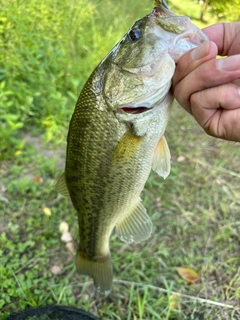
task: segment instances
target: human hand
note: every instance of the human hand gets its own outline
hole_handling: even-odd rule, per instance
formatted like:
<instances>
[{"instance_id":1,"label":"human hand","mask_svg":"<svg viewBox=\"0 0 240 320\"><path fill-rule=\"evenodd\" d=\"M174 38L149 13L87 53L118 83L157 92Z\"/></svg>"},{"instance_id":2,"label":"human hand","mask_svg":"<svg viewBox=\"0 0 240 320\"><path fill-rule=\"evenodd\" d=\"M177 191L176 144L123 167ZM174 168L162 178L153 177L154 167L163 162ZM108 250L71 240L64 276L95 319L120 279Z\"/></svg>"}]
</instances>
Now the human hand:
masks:
<instances>
[{"instance_id":1,"label":"human hand","mask_svg":"<svg viewBox=\"0 0 240 320\"><path fill-rule=\"evenodd\" d=\"M216 24L202 30L209 37L210 41L202 44L197 48L189 51L182 56L178 61L173 79L172 89L175 97L182 107L195 117L197 121L209 135L228 140L240 141L240 22L232 23ZM216 55L227 56L227 58L220 59L216 59Z\"/></svg>"}]
</instances>

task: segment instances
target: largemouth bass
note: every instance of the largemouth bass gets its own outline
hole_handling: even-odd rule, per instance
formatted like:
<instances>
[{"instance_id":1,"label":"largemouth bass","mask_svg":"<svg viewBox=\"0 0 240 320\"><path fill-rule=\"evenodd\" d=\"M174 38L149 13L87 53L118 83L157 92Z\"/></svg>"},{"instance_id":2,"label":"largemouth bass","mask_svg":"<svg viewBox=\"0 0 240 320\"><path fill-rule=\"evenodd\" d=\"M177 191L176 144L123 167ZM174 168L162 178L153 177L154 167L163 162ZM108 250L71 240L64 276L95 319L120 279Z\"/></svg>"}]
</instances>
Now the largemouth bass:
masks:
<instances>
[{"instance_id":1,"label":"largemouth bass","mask_svg":"<svg viewBox=\"0 0 240 320\"><path fill-rule=\"evenodd\" d=\"M69 195L78 214L80 240L76 258L76 266L79 273L91 276L98 291L108 294L111 290L113 274L109 246L109 239L114 229L121 239L126 242L137 242L147 239L151 233L152 223L139 197L152 168L162 177L166 178L170 171L170 153L164 134L174 96L170 93L171 81L175 68L175 64L183 53L207 40L205 35L192 23L188 17L181 17L170 12L164 1L157 1L155 6L151 13L133 24L128 32L95 69L87 81L79 97L70 123L67 141L67 151L65 172L58 183L58 190L65 195Z\"/></svg>"}]
</instances>

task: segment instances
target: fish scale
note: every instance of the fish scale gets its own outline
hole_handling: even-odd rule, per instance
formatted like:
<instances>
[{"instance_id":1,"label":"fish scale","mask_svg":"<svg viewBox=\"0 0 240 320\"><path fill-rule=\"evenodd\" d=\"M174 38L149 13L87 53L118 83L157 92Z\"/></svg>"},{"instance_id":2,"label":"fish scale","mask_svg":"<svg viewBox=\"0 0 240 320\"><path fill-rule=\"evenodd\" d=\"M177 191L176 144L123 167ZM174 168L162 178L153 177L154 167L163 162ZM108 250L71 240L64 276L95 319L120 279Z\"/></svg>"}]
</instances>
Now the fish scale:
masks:
<instances>
[{"instance_id":1,"label":"fish scale","mask_svg":"<svg viewBox=\"0 0 240 320\"><path fill-rule=\"evenodd\" d=\"M170 11L164 1L156 1L156 6L149 15L135 22L128 32L96 68L86 83L79 97L69 126L65 172L60 179L57 185L58 190L65 196L69 195L78 215L79 234L80 238L76 259L76 266L79 273L91 276L98 291L107 294L111 291L113 274L109 246L109 239L114 229L122 241L129 242L137 242L145 240L150 236L152 229L152 222L141 202L140 196L152 167L161 177L166 178L170 171L170 153L164 134L173 100L170 90L172 77L175 69L175 64L181 55L188 50L207 40L203 33L185 17L178 17Z\"/></svg>"}]
</instances>

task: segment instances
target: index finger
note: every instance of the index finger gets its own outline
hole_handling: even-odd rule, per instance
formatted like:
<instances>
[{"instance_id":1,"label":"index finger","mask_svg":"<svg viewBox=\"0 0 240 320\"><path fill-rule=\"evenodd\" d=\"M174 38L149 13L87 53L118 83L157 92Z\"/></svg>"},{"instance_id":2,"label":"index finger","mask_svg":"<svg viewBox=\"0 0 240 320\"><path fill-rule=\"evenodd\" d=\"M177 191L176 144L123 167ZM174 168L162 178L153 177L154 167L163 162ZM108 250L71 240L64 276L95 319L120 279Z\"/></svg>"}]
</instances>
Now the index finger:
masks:
<instances>
[{"instance_id":1,"label":"index finger","mask_svg":"<svg viewBox=\"0 0 240 320\"><path fill-rule=\"evenodd\" d=\"M203 32L208 36L211 41L215 42L218 48L218 52L220 55L223 50L224 28L223 24L215 24L202 29Z\"/></svg>"},{"instance_id":2,"label":"index finger","mask_svg":"<svg viewBox=\"0 0 240 320\"><path fill-rule=\"evenodd\" d=\"M240 22L235 22L231 23L228 23L216 24L203 29L203 31L209 38L211 40L215 42L218 48L218 54L224 56L239 54L240 50Z\"/></svg>"}]
</instances>

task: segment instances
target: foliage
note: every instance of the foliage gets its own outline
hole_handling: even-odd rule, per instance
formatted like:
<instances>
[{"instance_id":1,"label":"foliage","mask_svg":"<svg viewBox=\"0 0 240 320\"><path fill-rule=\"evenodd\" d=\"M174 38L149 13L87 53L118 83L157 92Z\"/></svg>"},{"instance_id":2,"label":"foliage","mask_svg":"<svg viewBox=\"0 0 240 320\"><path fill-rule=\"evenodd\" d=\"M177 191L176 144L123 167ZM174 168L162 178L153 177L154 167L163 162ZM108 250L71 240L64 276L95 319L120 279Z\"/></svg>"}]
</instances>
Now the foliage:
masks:
<instances>
[{"instance_id":1,"label":"foliage","mask_svg":"<svg viewBox=\"0 0 240 320\"><path fill-rule=\"evenodd\" d=\"M240 210L239 181L240 177L238 168L239 150L234 143L221 142L206 136L186 114L175 106L166 135L172 153L172 168L170 176L164 181L152 172L142 196L144 203L153 222L154 229L150 238L142 244L123 244L116 236L112 237L110 245L114 269L114 280L113 291L109 297L98 296L94 293L92 282L86 277L77 275L75 268L74 257L78 242L77 216L69 200L60 196L55 189L55 184L62 170L63 162L57 163L64 156L64 150L55 150L51 153L48 145L41 143L41 137L27 141L21 152L10 161L1 162L0 171L0 317L5 314L32 306L38 306L55 303L77 306L97 314L104 319L179 319L183 320L196 319L198 315L207 319L237 319L240 313L239 306L240 291L239 246L239 214ZM61 235L61 231L67 223L73 239L74 251L70 250L68 245ZM204 300L198 302L199 297Z\"/></svg>"},{"instance_id":2,"label":"foliage","mask_svg":"<svg viewBox=\"0 0 240 320\"><path fill-rule=\"evenodd\" d=\"M71 0L67 1L49 0L42 1L32 0L27 2L23 0L2 0L0 15L0 116L1 132L0 159L12 157L21 147L18 142L20 134L30 128L36 133L43 132L46 141L54 141L59 143L65 140L66 131L73 108L80 90L94 68L121 37L135 20L149 12L149 3L139 5L135 0L129 4L127 0L122 1L121 5L111 0L104 0L104 6L100 0ZM171 1L174 10L180 10L176 1ZM192 4L189 0L189 10L196 11Z\"/></svg>"},{"instance_id":3,"label":"foliage","mask_svg":"<svg viewBox=\"0 0 240 320\"><path fill-rule=\"evenodd\" d=\"M222 20L235 21L239 21L240 17L240 1L238 0L202 0L198 1L202 4L201 16L200 19L203 20L207 9L210 8L210 10L211 14L217 18Z\"/></svg>"},{"instance_id":4,"label":"foliage","mask_svg":"<svg viewBox=\"0 0 240 320\"><path fill-rule=\"evenodd\" d=\"M127 21L117 15L118 8L110 1L105 3L109 11L109 17L107 21L102 20L103 7L99 7L99 1L77 0L64 1L52 0L39 1L35 0L27 1L15 1L1 0L0 25L0 122L3 129L0 134L1 142L0 153L11 154L15 144L14 138L19 134L19 128L26 129L34 126L46 131L46 137L48 141L62 139L63 127L66 128L80 89L92 70L124 32L124 27L133 17L128 17ZM113 23L109 24L112 18Z\"/></svg>"}]
</instances>

